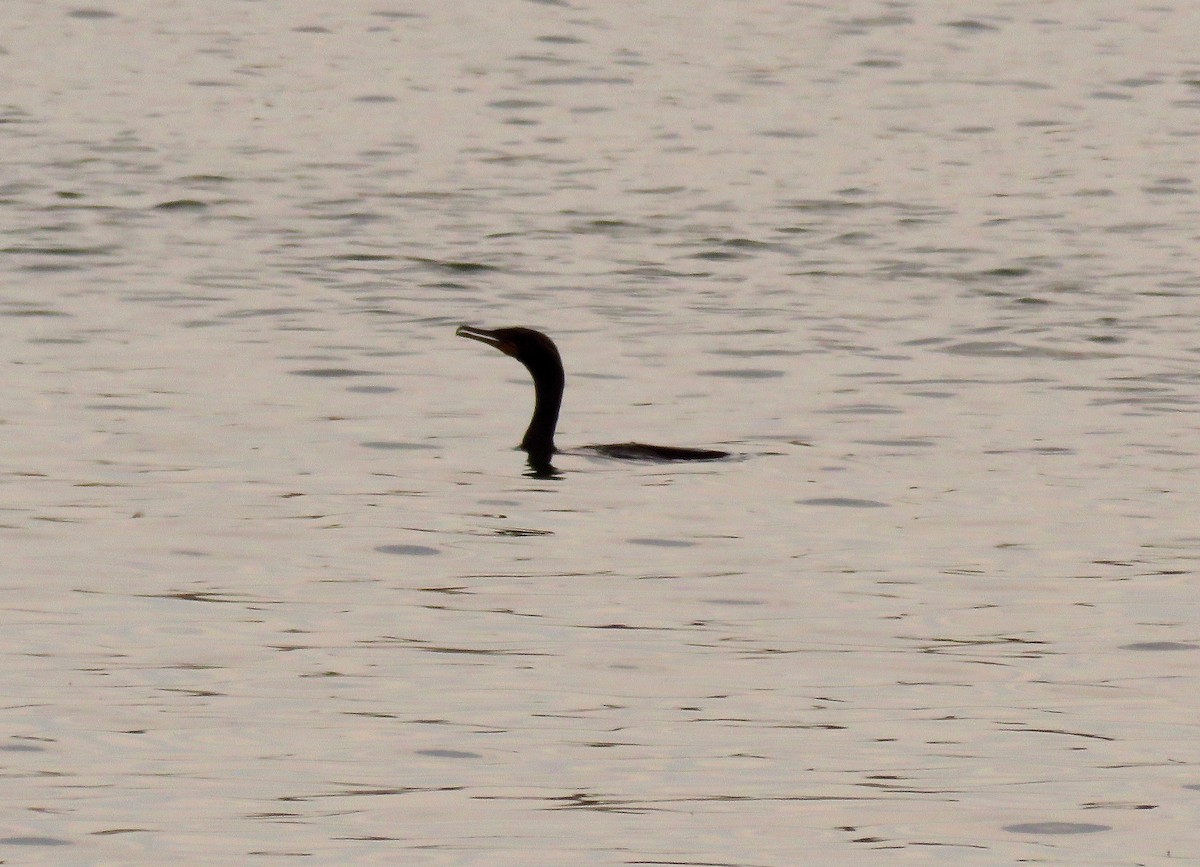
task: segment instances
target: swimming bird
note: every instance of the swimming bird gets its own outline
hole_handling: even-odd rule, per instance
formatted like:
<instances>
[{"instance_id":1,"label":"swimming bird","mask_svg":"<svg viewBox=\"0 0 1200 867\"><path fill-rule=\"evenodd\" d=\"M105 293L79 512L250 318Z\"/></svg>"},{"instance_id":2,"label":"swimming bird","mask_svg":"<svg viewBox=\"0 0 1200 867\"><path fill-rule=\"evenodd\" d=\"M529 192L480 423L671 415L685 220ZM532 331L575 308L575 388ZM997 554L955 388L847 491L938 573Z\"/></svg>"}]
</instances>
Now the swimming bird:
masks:
<instances>
[{"instance_id":1,"label":"swimming bird","mask_svg":"<svg viewBox=\"0 0 1200 867\"><path fill-rule=\"evenodd\" d=\"M535 402L532 418L519 447L527 453L530 466L537 472L553 471L549 460L559 451L553 442L565 384L565 373L559 352L553 341L543 333L526 327L509 327L491 330L464 325L456 329L456 335L485 343L518 360L527 368L534 382ZM711 461L729 457L729 451L656 445L628 442L586 446L579 450L617 459L659 462L692 461Z\"/></svg>"}]
</instances>

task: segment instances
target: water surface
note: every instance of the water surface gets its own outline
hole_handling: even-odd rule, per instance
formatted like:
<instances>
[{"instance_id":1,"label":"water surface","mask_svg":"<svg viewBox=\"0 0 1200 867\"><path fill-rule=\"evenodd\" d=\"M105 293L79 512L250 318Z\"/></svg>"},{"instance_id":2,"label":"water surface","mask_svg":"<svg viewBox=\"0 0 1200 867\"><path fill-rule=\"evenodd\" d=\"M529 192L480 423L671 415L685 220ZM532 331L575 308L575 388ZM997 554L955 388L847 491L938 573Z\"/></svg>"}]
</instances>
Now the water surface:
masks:
<instances>
[{"instance_id":1,"label":"water surface","mask_svg":"<svg viewBox=\"0 0 1200 867\"><path fill-rule=\"evenodd\" d=\"M2 859L12 863L631 864L1140 864L1192 860L1200 850L1196 721L1200 270L1195 266L1200 79L1190 7L1056 2L1026 6L500 3L109 3L79 8L12 0L2 5L0 334L8 376L0 397L0 524L4 554ZM528 479L517 444L533 399L525 372L510 359L452 336L456 324L539 326L557 338L569 372L560 443L643 441L732 449L737 461L664 467L561 457L559 479Z\"/></svg>"}]
</instances>

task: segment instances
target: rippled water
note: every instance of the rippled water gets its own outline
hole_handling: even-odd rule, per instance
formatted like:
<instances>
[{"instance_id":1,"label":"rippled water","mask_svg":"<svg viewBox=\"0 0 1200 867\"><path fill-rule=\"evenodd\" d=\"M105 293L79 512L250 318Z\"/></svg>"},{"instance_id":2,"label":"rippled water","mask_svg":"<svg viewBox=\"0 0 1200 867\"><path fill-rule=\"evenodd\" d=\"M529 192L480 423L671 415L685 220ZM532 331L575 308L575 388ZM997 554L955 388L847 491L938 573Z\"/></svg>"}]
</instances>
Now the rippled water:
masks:
<instances>
[{"instance_id":1,"label":"rippled water","mask_svg":"<svg viewBox=\"0 0 1200 867\"><path fill-rule=\"evenodd\" d=\"M1 860L13 863L602 864L1186 864L1200 851L1197 573L1200 375L1197 154L1200 125L1199 15L1187 4L739 4L122 2L77 7L9 0L0 6L1 331L7 380L0 399L4 622ZM528 479L518 442L533 398L524 370L503 355L453 336L456 324L538 326L557 338L569 373L560 444L639 440L734 450L737 461L655 466L562 456L560 479Z\"/></svg>"}]
</instances>

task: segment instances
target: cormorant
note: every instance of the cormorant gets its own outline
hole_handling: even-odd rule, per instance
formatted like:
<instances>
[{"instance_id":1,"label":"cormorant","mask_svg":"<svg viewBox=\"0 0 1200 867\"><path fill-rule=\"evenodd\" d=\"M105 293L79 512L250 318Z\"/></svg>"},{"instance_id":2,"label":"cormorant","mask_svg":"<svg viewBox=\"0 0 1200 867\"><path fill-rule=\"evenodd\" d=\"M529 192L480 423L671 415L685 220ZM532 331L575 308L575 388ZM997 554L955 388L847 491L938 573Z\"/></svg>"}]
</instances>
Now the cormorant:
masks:
<instances>
[{"instance_id":1,"label":"cormorant","mask_svg":"<svg viewBox=\"0 0 1200 867\"><path fill-rule=\"evenodd\" d=\"M546 334L524 327L509 327L491 330L464 325L456 329L456 335L478 341L494 347L518 360L527 368L533 379L535 388L535 403L533 415L519 447L528 454L530 466L537 472L554 472L549 460L559 451L553 442L565 383L565 373L557 347ZM663 446L628 442L624 443L584 446L582 450L616 459L662 462L683 461L710 461L730 457L730 452L718 450Z\"/></svg>"}]
</instances>

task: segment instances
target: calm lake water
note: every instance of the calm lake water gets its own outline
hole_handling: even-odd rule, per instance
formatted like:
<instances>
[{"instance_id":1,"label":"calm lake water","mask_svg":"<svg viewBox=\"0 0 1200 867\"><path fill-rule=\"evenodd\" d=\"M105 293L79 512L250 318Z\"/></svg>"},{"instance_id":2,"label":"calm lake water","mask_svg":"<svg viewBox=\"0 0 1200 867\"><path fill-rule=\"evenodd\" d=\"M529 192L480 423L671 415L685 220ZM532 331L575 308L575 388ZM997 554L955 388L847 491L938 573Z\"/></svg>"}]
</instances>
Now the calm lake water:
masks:
<instances>
[{"instance_id":1,"label":"calm lake water","mask_svg":"<svg viewBox=\"0 0 1200 867\"><path fill-rule=\"evenodd\" d=\"M0 395L1 861L16 864L419 864L426 865L1170 864L1200 861L1200 422L1200 53L1200 8L1188 3L601 3L591 0L287 3L103 0L96 6L7 0L0 7L0 344L6 376ZM453 335L460 324L537 326L556 337L569 370L560 445L631 440L732 449L735 460L695 465L633 464L563 455L558 479L528 478L519 442L533 390L514 360Z\"/></svg>"}]
</instances>

